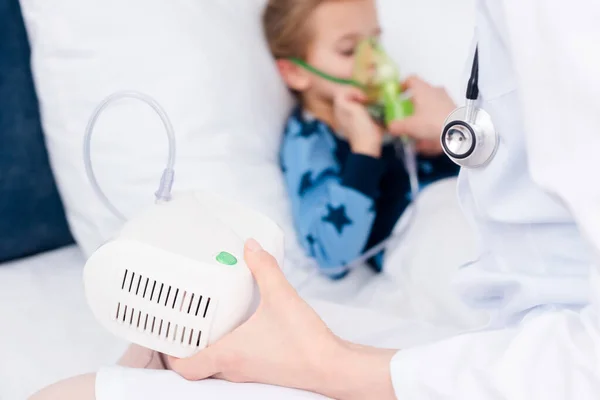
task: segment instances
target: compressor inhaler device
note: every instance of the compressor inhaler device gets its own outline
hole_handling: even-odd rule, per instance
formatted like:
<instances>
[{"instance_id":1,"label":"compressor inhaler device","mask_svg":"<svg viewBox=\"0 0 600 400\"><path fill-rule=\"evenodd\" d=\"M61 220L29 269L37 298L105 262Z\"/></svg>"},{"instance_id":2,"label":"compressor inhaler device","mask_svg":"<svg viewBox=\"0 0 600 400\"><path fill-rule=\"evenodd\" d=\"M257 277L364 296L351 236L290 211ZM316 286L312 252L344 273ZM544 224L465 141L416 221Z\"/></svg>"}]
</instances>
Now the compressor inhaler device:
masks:
<instances>
[{"instance_id":1,"label":"compressor inhaler device","mask_svg":"<svg viewBox=\"0 0 600 400\"><path fill-rule=\"evenodd\" d=\"M224 198L206 193L175 194L170 201L150 207L126 223L116 238L100 247L88 260L84 269L84 282L87 301L95 317L111 333L144 347L179 358L189 357L229 333L251 316L257 304L258 296L252 275L243 258L244 241L251 237L255 238L282 264L283 236L279 227L265 217Z\"/></svg>"},{"instance_id":2,"label":"compressor inhaler device","mask_svg":"<svg viewBox=\"0 0 600 400\"><path fill-rule=\"evenodd\" d=\"M156 203L125 223L117 235L94 252L85 264L83 276L86 298L94 316L108 331L126 340L150 349L179 358L189 357L224 336L245 321L254 311L258 303L258 295L252 275L243 258L244 242L253 237L283 265L283 234L280 228L268 218L227 198L204 192L190 192L171 195L174 170L175 143L172 126L162 108L151 98L136 92L120 92L108 97L95 110L86 131L84 147L84 155L88 177L98 197L111 212L122 220L126 219L103 193L94 175L90 159L91 138L94 126L101 112L114 101L124 98L139 99L151 106L161 117L169 138L169 160L156 195Z\"/></svg>"}]
</instances>

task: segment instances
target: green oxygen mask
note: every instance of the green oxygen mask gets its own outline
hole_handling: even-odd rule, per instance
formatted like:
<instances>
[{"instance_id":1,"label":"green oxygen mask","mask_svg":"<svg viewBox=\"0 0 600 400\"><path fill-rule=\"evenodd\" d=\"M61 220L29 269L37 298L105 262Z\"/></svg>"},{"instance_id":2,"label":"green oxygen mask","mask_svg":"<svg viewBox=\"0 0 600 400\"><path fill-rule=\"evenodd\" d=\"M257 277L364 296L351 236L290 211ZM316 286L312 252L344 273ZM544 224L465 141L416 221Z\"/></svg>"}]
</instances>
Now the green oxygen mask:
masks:
<instances>
[{"instance_id":1,"label":"green oxygen mask","mask_svg":"<svg viewBox=\"0 0 600 400\"><path fill-rule=\"evenodd\" d=\"M335 83L354 86L363 90L367 97L367 108L370 114L377 122L387 126L393 121L403 119L413 114L414 109L413 104L400 87L400 76L397 66L386 53L376 38L365 38L357 46L355 52L355 62L351 79L346 79L333 76L326 73L297 58L289 59L295 64L322 78Z\"/></svg>"}]
</instances>

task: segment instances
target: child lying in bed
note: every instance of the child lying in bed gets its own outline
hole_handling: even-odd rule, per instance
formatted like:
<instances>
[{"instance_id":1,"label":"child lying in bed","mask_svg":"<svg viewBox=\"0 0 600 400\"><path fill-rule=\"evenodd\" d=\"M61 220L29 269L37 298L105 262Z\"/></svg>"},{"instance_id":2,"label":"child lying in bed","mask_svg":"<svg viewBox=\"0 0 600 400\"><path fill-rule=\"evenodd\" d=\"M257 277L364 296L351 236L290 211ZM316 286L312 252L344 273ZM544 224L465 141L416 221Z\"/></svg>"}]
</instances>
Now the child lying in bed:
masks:
<instances>
[{"instance_id":1,"label":"child lying in bed","mask_svg":"<svg viewBox=\"0 0 600 400\"><path fill-rule=\"evenodd\" d=\"M360 39L379 36L380 29L374 0L270 0L264 13L263 22L268 43L284 81L297 97L298 104L286 124L280 156L281 164L292 206L296 228L300 239L307 252L318 261L321 272L333 278L345 276L344 268L340 268L389 236L398 220L410 202L410 187L409 178L403 162L392 143L384 143L384 130L372 120L363 104L365 95L357 88L329 82L290 60L299 59L332 76L348 79L352 76L355 49ZM421 150L418 160L419 179L422 185L455 175L459 169L443 154L438 139ZM382 252L368 261L369 265L377 271L382 269Z\"/></svg>"}]
</instances>

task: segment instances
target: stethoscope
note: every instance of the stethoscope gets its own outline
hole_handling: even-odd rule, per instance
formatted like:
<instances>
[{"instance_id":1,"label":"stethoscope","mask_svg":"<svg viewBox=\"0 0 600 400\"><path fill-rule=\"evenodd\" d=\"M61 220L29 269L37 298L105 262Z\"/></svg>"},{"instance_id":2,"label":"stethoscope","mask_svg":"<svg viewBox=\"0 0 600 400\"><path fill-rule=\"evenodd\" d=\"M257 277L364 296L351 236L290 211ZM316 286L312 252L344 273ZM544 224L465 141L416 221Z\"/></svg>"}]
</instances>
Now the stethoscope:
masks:
<instances>
[{"instance_id":1,"label":"stethoscope","mask_svg":"<svg viewBox=\"0 0 600 400\"><path fill-rule=\"evenodd\" d=\"M450 159L461 167L472 168L484 167L492 159L496 152L499 144L499 137L492 122L491 116L487 112L476 105L479 96L478 79L479 68L478 61L478 49L476 49L466 93L466 105L456 109L447 117L441 137L441 142L443 150Z\"/></svg>"}]
</instances>

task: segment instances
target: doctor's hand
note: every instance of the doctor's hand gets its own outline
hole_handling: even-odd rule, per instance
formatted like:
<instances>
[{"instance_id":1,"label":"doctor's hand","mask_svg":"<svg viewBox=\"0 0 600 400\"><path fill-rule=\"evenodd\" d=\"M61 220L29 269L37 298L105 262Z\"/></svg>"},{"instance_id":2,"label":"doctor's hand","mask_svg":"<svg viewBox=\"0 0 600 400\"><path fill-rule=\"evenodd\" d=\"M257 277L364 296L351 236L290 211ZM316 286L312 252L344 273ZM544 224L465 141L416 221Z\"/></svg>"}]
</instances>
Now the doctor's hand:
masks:
<instances>
[{"instance_id":1,"label":"doctor's hand","mask_svg":"<svg viewBox=\"0 0 600 400\"><path fill-rule=\"evenodd\" d=\"M301 299L282 273L273 257L261 248L255 240L248 240L245 249L245 260L254 275L260 291L261 301L254 315L245 323L225 337L192 357L185 359L169 358L170 368L188 380L199 380L212 377L234 382L255 382L305 390L341 400L375 398L380 400L395 399L390 376L390 361L396 351L368 348L346 342L334 335L308 304Z\"/></svg>"},{"instance_id":2,"label":"doctor's hand","mask_svg":"<svg viewBox=\"0 0 600 400\"><path fill-rule=\"evenodd\" d=\"M388 127L389 133L395 136L407 136L415 140L417 151L422 154L431 156L441 154L443 151L440 142L440 138L445 120L450 113L457 107L444 88L432 86L418 77L414 76L408 78L403 84L403 89L412 91L412 99L414 106L414 115L405 119L392 122Z\"/></svg>"}]
</instances>

